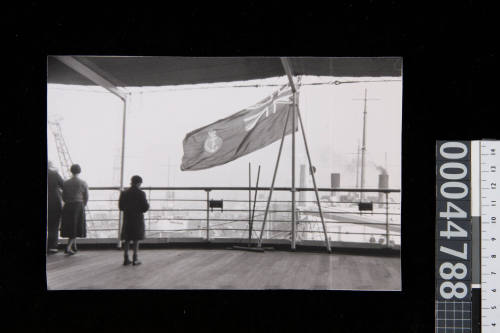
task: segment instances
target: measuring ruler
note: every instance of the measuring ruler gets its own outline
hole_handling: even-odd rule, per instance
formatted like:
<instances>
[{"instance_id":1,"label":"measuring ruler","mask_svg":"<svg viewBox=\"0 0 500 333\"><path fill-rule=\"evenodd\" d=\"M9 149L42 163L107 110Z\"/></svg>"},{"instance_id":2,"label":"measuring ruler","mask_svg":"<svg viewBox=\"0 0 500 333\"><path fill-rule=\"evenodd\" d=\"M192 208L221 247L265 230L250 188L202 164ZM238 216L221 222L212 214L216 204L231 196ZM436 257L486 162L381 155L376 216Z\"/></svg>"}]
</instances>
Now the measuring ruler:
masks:
<instances>
[{"instance_id":1,"label":"measuring ruler","mask_svg":"<svg viewBox=\"0 0 500 333\"><path fill-rule=\"evenodd\" d=\"M500 141L491 141L484 140L477 142L473 141L473 144L480 144L480 154L479 158L480 166L480 188L481 246L480 258L481 268L480 282L481 296L481 332L486 333L500 333L500 261L498 257L500 254L500 229L499 225L500 213Z\"/></svg>"},{"instance_id":2,"label":"measuring ruler","mask_svg":"<svg viewBox=\"0 0 500 333\"><path fill-rule=\"evenodd\" d=\"M484 140L480 141L437 141L436 147L436 333L456 332L485 333L500 333L500 261L497 257L500 249L500 232L497 221L500 217L500 169L500 141Z\"/></svg>"}]
</instances>

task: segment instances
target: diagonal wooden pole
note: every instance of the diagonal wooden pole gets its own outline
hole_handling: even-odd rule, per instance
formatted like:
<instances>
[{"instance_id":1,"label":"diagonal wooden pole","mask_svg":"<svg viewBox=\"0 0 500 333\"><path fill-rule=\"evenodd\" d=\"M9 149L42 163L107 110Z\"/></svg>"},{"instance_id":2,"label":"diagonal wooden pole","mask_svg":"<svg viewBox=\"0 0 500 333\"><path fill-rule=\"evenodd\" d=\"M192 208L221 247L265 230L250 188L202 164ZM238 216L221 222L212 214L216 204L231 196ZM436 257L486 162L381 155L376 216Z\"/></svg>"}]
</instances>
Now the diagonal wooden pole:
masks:
<instances>
[{"instance_id":1,"label":"diagonal wooden pole","mask_svg":"<svg viewBox=\"0 0 500 333\"><path fill-rule=\"evenodd\" d=\"M331 253L331 250L327 232L326 227L324 220L322 211L317 187L315 177L312 166L310 154L306 138L303 124L300 112L298 105L296 106L298 110L296 110L301 128L301 130L303 138L308 159L310 169L312 177L315 193L318 207L320 215L324 233L326 246L328 252Z\"/></svg>"},{"instance_id":2,"label":"diagonal wooden pole","mask_svg":"<svg viewBox=\"0 0 500 333\"><path fill-rule=\"evenodd\" d=\"M253 229L253 224L255 213L256 204L259 181L260 173L261 166L259 164L257 178L254 196L253 208L252 212L250 225L249 228L249 232L250 236L249 241L249 248L251 245L251 237Z\"/></svg>"},{"instance_id":3,"label":"diagonal wooden pole","mask_svg":"<svg viewBox=\"0 0 500 333\"><path fill-rule=\"evenodd\" d=\"M286 118L282 136L279 150L276 162L271 186L270 191L268 198L264 217L261 228L261 232L259 237L258 246L260 248L262 244L262 239L265 225L269 209L271 199L274 187L277 172L279 164L281 154L284 140L288 123L288 121L290 113L290 108L287 112L287 116Z\"/></svg>"}]
</instances>

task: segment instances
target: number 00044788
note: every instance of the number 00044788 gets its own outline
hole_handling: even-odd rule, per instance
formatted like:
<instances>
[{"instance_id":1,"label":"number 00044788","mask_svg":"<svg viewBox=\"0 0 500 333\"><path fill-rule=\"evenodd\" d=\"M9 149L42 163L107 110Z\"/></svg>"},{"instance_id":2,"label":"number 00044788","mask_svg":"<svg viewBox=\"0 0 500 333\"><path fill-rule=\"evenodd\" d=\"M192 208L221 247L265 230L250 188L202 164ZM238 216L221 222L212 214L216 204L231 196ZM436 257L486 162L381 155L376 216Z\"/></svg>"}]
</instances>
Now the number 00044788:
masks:
<instances>
[{"instance_id":1,"label":"number 00044788","mask_svg":"<svg viewBox=\"0 0 500 333\"><path fill-rule=\"evenodd\" d=\"M438 143L437 170L437 201L443 201L436 217L438 227L437 242L439 270L438 285L439 295L442 299L449 300L455 299L460 300L470 299L470 204L468 200L470 185L470 159L468 159L470 148L465 142L446 141Z\"/></svg>"}]
</instances>

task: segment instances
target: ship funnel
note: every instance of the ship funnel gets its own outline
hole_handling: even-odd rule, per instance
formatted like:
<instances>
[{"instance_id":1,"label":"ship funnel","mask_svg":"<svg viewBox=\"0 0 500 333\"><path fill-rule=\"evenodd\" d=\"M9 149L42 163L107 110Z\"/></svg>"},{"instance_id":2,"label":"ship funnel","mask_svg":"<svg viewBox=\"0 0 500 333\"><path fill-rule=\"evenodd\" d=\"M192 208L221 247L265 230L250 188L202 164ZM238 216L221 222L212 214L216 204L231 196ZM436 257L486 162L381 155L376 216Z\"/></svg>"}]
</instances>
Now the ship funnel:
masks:
<instances>
[{"instance_id":1,"label":"ship funnel","mask_svg":"<svg viewBox=\"0 0 500 333\"><path fill-rule=\"evenodd\" d=\"M385 169L384 169L380 167L382 173L379 175L378 182L378 188L381 189L388 189L389 185L389 177ZM385 200L385 196L383 193L379 193L379 202L384 202Z\"/></svg>"},{"instance_id":2,"label":"ship funnel","mask_svg":"<svg viewBox=\"0 0 500 333\"><path fill-rule=\"evenodd\" d=\"M340 188L340 173L331 173L331 188Z\"/></svg>"}]
</instances>

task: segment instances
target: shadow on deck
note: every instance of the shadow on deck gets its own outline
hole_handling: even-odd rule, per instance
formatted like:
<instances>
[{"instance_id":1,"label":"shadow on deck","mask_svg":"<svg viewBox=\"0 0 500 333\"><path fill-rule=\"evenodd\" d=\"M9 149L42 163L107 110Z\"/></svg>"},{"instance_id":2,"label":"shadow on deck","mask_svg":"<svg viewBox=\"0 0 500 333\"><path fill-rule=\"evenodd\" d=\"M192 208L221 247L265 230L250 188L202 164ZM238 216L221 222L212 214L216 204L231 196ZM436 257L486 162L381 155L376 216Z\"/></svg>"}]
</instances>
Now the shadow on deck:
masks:
<instances>
[{"instance_id":1,"label":"shadow on deck","mask_svg":"<svg viewBox=\"0 0 500 333\"><path fill-rule=\"evenodd\" d=\"M85 289L245 289L295 289L318 290L401 290L401 262L399 257L378 255L368 255L336 252L332 254L317 252L298 251L294 252L278 250L261 253L257 252L223 249L183 248L141 249L139 255L142 265L136 266L122 266L123 253L115 249L88 249L82 248L75 256L66 256L61 252L47 256L46 266L47 274L47 289L52 290Z\"/></svg>"}]
</instances>

